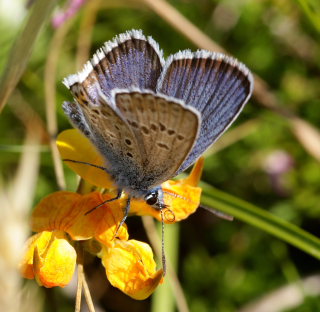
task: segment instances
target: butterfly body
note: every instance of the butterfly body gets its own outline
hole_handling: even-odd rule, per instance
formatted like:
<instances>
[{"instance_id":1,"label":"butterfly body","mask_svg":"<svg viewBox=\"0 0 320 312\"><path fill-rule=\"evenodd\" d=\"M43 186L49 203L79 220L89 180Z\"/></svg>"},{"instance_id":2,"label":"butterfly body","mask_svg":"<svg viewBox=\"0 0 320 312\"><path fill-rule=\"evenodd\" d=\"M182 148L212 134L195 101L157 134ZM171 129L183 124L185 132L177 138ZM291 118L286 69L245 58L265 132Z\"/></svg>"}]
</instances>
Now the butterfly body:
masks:
<instances>
[{"instance_id":1,"label":"butterfly body","mask_svg":"<svg viewBox=\"0 0 320 312\"><path fill-rule=\"evenodd\" d=\"M119 189L124 190L132 197L145 199L147 203L157 208L164 207L161 184L186 169L195 162L208 147L220 137L236 118L251 95L253 84L252 76L246 67L234 59L221 54L202 50L193 53L188 50L180 52L170 57L165 61L157 43L150 37L146 38L141 31L133 30L120 35L116 39L105 44L84 67L83 71L65 78L64 83L70 90L74 97L74 102L65 102L62 107L73 124L95 145L106 161L106 170L113 178Z\"/></svg>"}]
</instances>

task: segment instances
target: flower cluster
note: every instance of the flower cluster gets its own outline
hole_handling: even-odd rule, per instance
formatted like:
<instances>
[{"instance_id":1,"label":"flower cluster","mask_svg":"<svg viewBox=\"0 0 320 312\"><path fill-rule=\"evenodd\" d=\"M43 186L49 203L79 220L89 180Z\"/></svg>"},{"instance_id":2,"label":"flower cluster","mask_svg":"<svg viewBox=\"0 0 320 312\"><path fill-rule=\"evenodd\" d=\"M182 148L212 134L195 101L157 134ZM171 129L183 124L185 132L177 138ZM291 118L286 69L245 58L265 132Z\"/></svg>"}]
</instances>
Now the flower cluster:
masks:
<instances>
[{"instance_id":1,"label":"flower cluster","mask_svg":"<svg viewBox=\"0 0 320 312\"><path fill-rule=\"evenodd\" d=\"M36 233L26 242L26 250L20 266L20 270L25 278L34 279L41 285L48 287L58 286L63 287L69 283L73 275L77 261L77 244L81 243L90 252L100 257L110 283L134 299L141 300L147 298L163 280L163 273L162 269L157 270L151 247L147 244L130 238L125 223L119 228L120 223L123 218L123 210L126 203L125 196L115 201L107 203L87 214L90 209L113 197L115 188L111 179L105 171L83 164L68 162L69 166L86 181L96 186L111 191L106 193L102 193L97 191L84 194L66 191L55 192L44 198L35 208L31 217L32 230ZM169 180L161 185L165 192L164 200L174 218L164 218L166 223L176 222L186 218L197 209L200 201L201 189L197 187L203 167L203 160L201 159L187 178L176 181ZM90 142L76 130L72 129L62 132L59 136L57 142L61 157L80 161L84 161L95 165L104 166L103 159ZM150 215L161 221L160 212L149 206L143 200L133 199L131 203L130 212L139 215Z\"/></svg>"}]
</instances>

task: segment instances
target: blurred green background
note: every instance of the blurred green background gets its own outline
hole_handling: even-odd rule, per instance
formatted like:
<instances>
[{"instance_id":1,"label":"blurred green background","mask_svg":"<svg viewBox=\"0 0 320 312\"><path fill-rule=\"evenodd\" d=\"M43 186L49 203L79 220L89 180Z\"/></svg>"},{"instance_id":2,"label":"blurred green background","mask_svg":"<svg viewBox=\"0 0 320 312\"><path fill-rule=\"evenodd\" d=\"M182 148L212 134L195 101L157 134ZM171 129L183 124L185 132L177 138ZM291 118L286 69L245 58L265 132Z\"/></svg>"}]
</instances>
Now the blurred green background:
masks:
<instances>
[{"instance_id":1,"label":"blurred green background","mask_svg":"<svg viewBox=\"0 0 320 312\"><path fill-rule=\"evenodd\" d=\"M220 190L238 197L298 226L319 237L320 194L319 141L317 135L320 122L320 56L319 35L320 5L318 1L267 0L263 1L247 0L173 0L166 2L212 40L244 63L263 80L269 93L256 96L251 99L229 132L222 137L206 159L203 180ZM48 138L45 132L47 128L46 105L52 91L57 114L58 131L71 127L61 108L62 101L71 99L70 92L60 83L63 78L81 68L81 63L105 42L120 33L133 28L141 29L156 40L166 55L188 48L196 51L198 38L190 39L191 30L176 20L177 26L170 21L171 11L160 1L125 0L117 1L91 0L86 3L69 19L55 28L50 21L62 10L66 11L70 2L59 1L50 12L36 41L24 73L0 115L0 171L5 186L12 179L21 155L28 121L31 115L43 129L41 153L41 163L33 204L48 194L58 190ZM197 312L218 311L224 312L239 311L243 312L264 311L308 312L320 311L320 286L319 263L317 259L261 230L236 219L231 223L199 209L196 213L176 226L177 237L171 247L177 254L177 273L190 310ZM174 311L178 308L156 308L153 297L144 301L134 301L109 285L100 262L90 258L87 269L90 288L99 290L99 295L93 297L100 311ZM0 74L5 69L13 42L26 23L27 18L35 3L15 0L0 0ZM42 290L38 293L40 298L47 298L42 311L73 311L73 294L60 289ZM147 240L140 218L132 217L127 221L131 238ZM316 135L298 126L293 128L291 116L297 116L315 128ZM75 190L77 185L75 174L65 168L68 190ZM274 96L276 109L267 107L268 94ZM267 310L258 310L268 297ZM294 289L289 289L296 281L298 286ZM161 12L156 9L155 3L159 3ZM170 229L166 240L170 240Z\"/></svg>"}]
</instances>

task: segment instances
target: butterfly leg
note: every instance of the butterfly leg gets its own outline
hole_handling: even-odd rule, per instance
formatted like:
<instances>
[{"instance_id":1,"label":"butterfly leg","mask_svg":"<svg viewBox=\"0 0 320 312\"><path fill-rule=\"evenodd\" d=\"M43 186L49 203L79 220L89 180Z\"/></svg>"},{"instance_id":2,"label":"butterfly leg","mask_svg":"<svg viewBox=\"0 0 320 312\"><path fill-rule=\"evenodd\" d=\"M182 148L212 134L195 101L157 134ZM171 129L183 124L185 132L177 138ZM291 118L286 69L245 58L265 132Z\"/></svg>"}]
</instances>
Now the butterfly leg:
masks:
<instances>
[{"instance_id":1,"label":"butterfly leg","mask_svg":"<svg viewBox=\"0 0 320 312\"><path fill-rule=\"evenodd\" d=\"M118 189L118 193L117 193L116 197L109 199L104 201L98 205L94 207L85 213L85 215L87 215L96 209L107 203L117 200L121 197L122 193L122 189Z\"/></svg>"},{"instance_id":2,"label":"butterfly leg","mask_svg":"<svg viewBox=\"0 0 320 312\"><path fill-rule=\"evenodd\" d=\"M119 230L126 220L126 219L128 216L130 209L130 205L131 199L130 195L127 199L127 201L124 211L124 216L122 220L120 222L115 233L114 237L116 237L118 233Z\"/></svg>"}]
</instances>

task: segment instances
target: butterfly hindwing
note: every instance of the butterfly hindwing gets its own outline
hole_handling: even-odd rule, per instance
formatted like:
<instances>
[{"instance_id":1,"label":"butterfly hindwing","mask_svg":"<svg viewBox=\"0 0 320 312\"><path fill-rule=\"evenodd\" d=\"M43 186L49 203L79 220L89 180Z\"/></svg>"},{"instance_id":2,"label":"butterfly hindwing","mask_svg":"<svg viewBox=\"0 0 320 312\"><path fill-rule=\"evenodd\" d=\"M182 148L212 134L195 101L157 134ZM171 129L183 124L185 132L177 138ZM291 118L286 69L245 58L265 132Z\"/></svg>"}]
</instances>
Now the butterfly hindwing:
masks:
<instances>
[{"instance_id":1,"label":"butterfly hindwing","mask_svg":"<svg viewBox=\"0 0 320 312\"><path fill-rule=\"evenodd\" d=\"M238 115L247 101L251 94L253 86L253 80L249 71L245 66L234 59L219 53L213 53L206 51L200 51L193 53L186 51L182 51L170 57L166 63L157 85L157 91L176 98L182 99L188 106L192 106L200 112L202 121L199 138L196 143L192 151L177 172L177 174L189 167L208 147L218 139L221 135L231 124Z\"/></svg>"},{"instance_id":2,"label":"butterfly hindwing","mask_svg":"<svg viewBox=\"0 0 320 312\"><path fill-rule=\"evenodd\" d=\"M172 177L184 161L191 150L198 136L200 125L200 118L198 113L193 109L185 105L181 101L147 91L137 91L129 92L117 91L115 94L116 105L122 116L130 126L139 144L140 149L145 156L143 168L144 172L144 176L150 180L151 186L158 185Z\"/></svg>"}]
</instances>

